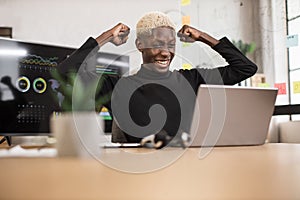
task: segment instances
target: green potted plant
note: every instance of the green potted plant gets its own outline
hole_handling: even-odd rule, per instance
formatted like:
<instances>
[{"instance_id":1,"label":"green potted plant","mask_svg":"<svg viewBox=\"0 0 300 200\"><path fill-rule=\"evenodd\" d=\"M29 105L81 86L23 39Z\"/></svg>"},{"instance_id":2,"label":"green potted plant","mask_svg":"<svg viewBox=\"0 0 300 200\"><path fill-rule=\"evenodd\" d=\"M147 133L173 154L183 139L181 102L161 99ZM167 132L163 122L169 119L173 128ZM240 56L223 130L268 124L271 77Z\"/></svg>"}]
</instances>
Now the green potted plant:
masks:
<instances>
[{"instance_id":1,"label":"green potted plant","mask_svg":"<svg viewBox=\"0 0 300 200\"><path fill-rule=\"evenodd\" d=\"M63 96L63 100L59 102L62 112L58 115L52 117L51 122L51 131L56 140L55 145L59 157L89 157L92 155L100 155L99 143L107 139L104 134L103 127L104 129L104 121L98 113L103 104L108 100L108 95L95 100L95 96L99 91L102 85L102 81L89 81L88 83L84 82L77 73L69 73L65 76L60 75L57 71L53 70L52 77L59 82L59 86L55 90L55 95L56 97L61 94Z\"/></svg>"},{"instance_id":2,"label":"green potted plant","mask_svg":"<svg viewBox=\"0 0 300 200\"><path fill-rule=\"evenodd\" d=\"M250 54L248 53L253 53L256 48L256 44L254 42L248 43L243 42L242 40L237 40L239 41L232 40L232 43L245 55Z\"/></svg>"},{"instance_id":3,"label":"green potted plant","mask_svg":"<svg viewBox=\"0 0 300 200\"><path fill-rule=\"evenodd\" d=\"M51 74L54 79L59 82L59 87L56 88L54 94L57 98L58 94L62 95L63 100L59 102L62 112L86 111L99 111L104 103L108 101L109 95L103 96L101 98L95 99L95 97L99 92L102 86L102 79L93 81L91 80L87 83L84 82L79 75L75 72L71 72L64 76L60 74L54 69Z\"/></svg>"}]
</instances>

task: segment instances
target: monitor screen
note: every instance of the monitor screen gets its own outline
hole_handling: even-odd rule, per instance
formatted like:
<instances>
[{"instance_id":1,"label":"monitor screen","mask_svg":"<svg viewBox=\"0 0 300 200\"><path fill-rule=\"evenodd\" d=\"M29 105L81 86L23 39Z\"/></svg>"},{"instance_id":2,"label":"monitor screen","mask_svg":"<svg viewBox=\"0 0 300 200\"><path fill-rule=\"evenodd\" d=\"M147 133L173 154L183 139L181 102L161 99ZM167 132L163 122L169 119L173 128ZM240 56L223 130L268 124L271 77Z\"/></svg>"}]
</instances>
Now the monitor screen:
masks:
<instances>
[{"instance_id":1,"label":"monitor screen","mask_svg":"<svg viewBox=\"0 0 300 200\"><path fill-rule=\"evenodd\" d=\"M98 52L97 56L96 65L96 73L100 73L113 74L123 75L128 74L129 70L129 56L125 55L114 54L105 52Z\"/></svg>"},{"instance_id":2,"label":"monitor screen","mask_svg":"<svg viewBox=\"0 0 300 200\"><path fill-rule=\"evenodd\" d=\"M10 39L0 38L0 135L10 136L25 135L48 135L50 132L50 119L52 115L57 115L61 110L59 101L55 91L58 82L51 76L51 72L58 64L69 56L75 49L71 48L51 45L39 44L20 41ZM96 68L97 73L123 74L129 71L129 57L106 53L98 53ZM110 133L112 118L107 110L104 109L98 114L105 119L105 131Z\"/></svg>"},{"instance_id":3,"label":"monitor screen","mask_svg":"<svg viewBox=\"0 0 300 200\"><path fill-rule=\"evenodd\" d=\"M1 38L0 41L0 135L34 135L49 134L49 119L53 113L60 110L59 106L53 95L52 90L54 86L53 78L51 76L51 71L63 60L75 50L71 48L31 43Z\"/></svg>"}]
</instances>

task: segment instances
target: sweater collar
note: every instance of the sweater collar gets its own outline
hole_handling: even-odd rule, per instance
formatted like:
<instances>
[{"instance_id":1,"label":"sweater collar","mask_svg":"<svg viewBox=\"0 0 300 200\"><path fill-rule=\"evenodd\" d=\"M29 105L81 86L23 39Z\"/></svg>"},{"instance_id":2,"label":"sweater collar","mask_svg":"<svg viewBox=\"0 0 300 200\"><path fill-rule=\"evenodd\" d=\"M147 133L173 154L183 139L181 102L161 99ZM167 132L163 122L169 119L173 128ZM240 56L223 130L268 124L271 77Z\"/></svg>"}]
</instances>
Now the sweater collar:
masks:
<instances>
[{"instance_id":1,"label":"sweater collar","mask_svg":"<svg viewBox=\"0 0 300 200\"><path fill-rule=\"evenodd\" d=\"M167 70L169 71L162 73L154 71L152 71L146 68L145 68L142 64L140 69L137 73L138 76L142 78L149 79L161 79L168 78L170 76L171 72L171 71Z\"/></svg>"}]
</instances>

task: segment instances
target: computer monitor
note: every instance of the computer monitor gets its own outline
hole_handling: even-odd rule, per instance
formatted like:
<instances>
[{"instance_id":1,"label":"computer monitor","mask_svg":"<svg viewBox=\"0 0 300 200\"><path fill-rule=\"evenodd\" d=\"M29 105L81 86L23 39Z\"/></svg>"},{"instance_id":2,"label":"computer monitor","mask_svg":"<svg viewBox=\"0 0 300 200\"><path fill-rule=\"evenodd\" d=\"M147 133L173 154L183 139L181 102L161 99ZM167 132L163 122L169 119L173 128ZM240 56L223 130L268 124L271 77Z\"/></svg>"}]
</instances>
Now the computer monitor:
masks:
<instances>
[{"instance_id":1,"label":"computer monitor","mask_svg":"<svg viewBox=\"0 0 300 200\"><path fill-rule=\"evenodd\" d=\"M129 70L129 57L128 55L124 55L114 54L106 52L99 52L97 53L96 68L96 73L102 74L100 73L110 74L123 75L128 74Z\"/></svg>"},{"instance_id":2,"label":"computer monitor","mask_svg":"<svg viewBox=\"0 0 300 200\"><path fill-rule=\"evenodd\" d=\"M51 72L58 64L69 56L75 49L73 48L51 45L33 43L3 38L0 38L0 129L0 135L7 136L25 136L46 135L50 135L50 120L51 116L61 112L61 107L54 92L57 82L52 76ZM97 57L96 68L97 73L103 73L122 74L128 72L129 68L129 57L106 53L98 53ZM112 117L109 117L109 112L104 110L98 114L104 116L105 124L105 129L108 133L111 128Z\"/></svg>"},{"instance_id":3,"label":"computer monitor","mask_svg":"<svg viewBox=\"0 0 300 200\"><path fill-rule=\"evenodd\" d=\"M72 48L26 42L9 39L0 38L0 124L0 135L12 136L21 135L45 135L49 134L49 120L53 112L60 110L59 106L52 93L52 81L51 71L63 60L75 50Z\"/></svg>"}]
</instances>

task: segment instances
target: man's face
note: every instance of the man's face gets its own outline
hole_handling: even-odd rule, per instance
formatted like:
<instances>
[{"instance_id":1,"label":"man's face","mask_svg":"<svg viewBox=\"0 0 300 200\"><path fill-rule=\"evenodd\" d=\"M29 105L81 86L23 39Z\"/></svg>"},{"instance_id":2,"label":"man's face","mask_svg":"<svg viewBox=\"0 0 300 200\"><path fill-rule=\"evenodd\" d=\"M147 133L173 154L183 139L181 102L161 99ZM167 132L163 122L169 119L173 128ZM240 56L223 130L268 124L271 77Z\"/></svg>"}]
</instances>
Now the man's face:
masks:
<instances>
[{"instance_id":1,"label":"man's face","mask_svg":"<svg viewBox=\"0 0 300 200\"><path fill-rule=\"evenodd\" d=\"M152 71L163 73L168 71L171 62L174 57L175 52L176 40L176 34L174 30L168 27L160 27L152 30L152 35L140 41L140 46L138 46L139 50L142 52L143 60L143 66Z\"/></svg>"}]
</instances>

